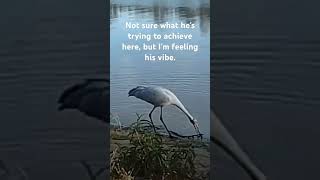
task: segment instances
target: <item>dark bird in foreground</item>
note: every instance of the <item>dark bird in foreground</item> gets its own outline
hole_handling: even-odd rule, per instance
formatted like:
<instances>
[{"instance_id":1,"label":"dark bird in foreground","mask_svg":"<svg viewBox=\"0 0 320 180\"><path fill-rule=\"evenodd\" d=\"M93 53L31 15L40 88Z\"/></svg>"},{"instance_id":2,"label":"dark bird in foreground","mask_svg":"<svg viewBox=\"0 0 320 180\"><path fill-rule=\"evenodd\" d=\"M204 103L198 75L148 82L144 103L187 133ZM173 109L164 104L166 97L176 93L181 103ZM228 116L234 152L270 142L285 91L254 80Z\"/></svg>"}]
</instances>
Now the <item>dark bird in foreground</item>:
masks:
<instances>
[{"instance_id":1,"label":"dark bird in foreground","mask_svg":"<svg viewBox=\"0 0 320 180\"><path fill-rule=\"evenodd\" d=\"M82 112L89 116L93 117L106 123L109 123L109 81L106 79L89 79L84 82L79 84L76 84L68 88L63 92L58 101L60 105L58 109L60 110L71 109L77 109Z\"/></svg>"},{"instance_id":2,"label":"dark bird in foreground","mask_svg":"<svg viewBox=\"0 0 320 180\"><path fill-rule=\"evenodd\" d=\"M77 84L65 90L61 96L58 101L60 105L59 110L70 109L77 109L82 112L88 115L96 118L106 123L109 123L109 79L88 79L83 83ZM228 131L223 125L221 121L212 110L211 113L211 131L210 140L222 149L229 155L245 170L252 180L266 180L266 176L262 173L250 159L246 153L242 149L236 141ZM129 96L134 94L132 90L131 93L129 91ZM190 114L189 120L194 120Z\"/></svg>"}]
</instances>

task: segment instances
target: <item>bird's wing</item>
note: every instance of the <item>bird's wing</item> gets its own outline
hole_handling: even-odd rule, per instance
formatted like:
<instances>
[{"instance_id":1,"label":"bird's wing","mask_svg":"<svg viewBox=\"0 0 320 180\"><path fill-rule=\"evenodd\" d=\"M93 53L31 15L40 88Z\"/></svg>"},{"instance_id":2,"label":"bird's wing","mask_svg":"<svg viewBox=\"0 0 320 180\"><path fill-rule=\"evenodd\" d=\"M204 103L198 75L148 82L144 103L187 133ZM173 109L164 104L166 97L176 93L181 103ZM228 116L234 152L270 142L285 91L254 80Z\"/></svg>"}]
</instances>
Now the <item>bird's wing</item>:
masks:
<instances>
[{"instance_id":1,"label":"bird's wing","mask_svg":"<svg viewBox=\"0 0 320 180\"><path fill-rule=\"evenodd\" d=\"M146 86L148 87L142 86L138 86L138 87L134 89L129 91L129 95L131 95L135 96L135 97L150 103L151 104L155 106L161 106L168 105L170 102L170 97L165 92L166 89L156 86Z\"/></svg>"},{"instance_id":2,"label":"bird's wing","mask_svg":"<svg viewBox=\"0 0 320 180\"><path fill-rule=\"evenodd\" d=\"M236 141L223 125L220 120L213 111L212 113L211 111L211 140L224 150L228 154L244 169L253 180L266 180L266 178L264 174L258 169L250 159L246 153L244 152Z\"/></svg>"}]
</instances>

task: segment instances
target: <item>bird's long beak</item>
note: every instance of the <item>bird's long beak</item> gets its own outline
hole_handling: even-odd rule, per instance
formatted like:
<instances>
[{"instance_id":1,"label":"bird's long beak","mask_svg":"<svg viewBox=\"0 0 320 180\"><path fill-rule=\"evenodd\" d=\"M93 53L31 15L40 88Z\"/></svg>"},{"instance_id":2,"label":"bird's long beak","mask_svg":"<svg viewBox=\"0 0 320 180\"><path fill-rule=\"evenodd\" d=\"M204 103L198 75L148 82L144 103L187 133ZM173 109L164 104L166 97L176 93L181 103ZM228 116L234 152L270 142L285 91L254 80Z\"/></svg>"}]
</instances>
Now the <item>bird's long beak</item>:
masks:
<instances>
[{"instance_id":1,"label":"bird's long beak","mask_svg":"<svg viewBox=\"0 0 320 180\"><path fill-rule=\"evenodd\" d=\"M198 123L194 121L193 125L197 134L201 136L202 134L199 129L199 127Z\"/></svg>"}]
</instances>

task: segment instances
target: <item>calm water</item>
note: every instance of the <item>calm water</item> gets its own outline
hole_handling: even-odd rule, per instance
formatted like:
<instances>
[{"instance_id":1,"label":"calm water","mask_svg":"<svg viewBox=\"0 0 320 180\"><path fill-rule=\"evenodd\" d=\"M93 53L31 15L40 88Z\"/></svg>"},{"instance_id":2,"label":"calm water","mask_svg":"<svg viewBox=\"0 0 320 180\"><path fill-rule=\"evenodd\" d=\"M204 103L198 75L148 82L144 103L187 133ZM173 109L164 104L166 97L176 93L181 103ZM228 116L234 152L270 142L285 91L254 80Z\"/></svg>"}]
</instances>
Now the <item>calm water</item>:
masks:
<instances>
[{"instance_id":1,"label":"calm water","mask_svg":"<svg viewBox=\"0 0 320 180\"><path fill-rule=\"evenodd\" d=\"M135 121L136 116L135 113L149 113L153 106L133 97L128 98L128 91L138 85L156 85L165 87L172 90L182 102L194 117L198 119L202 133L209 137L209 122L210 72L210 60L209 53L210 28L209 5L207 0L200 1L196 0L192 1L175 0L175 1L152 0L138 1L112 0L110 9L111 13L111 47L113 47L111 54L111 113L118 115L123 124L128 124ZM186 30L158 29L151 32L154 33L164 34L174 32L185 33L192 32L193 38L189 43L198 44L200 49L198 53L175 52L176 62L144 61L144 53L138 52L125 52L121 50L121 42L128 42L127 37L127 33L150 33L150 30L140 29L127 31L124 27L126 21L144 23L154 23L159 24L167 22L172 23L178 23L182 22L186 23L193 22L197 27L193 30ZM193 128L186 116L179 110L173 106L164 108L164 120L172 130L185 134L195 133ZM153 113L155 124L162 124L159 120L159 112ZM175 40L170 42L188 42ZM160 52L155 52L156 56ZM151 40L150 43L157 41ZM165 43L165 39L161 42Z\"/></svg>"},{"instance_id":2,"label":"calm water","mask_svg":"<svg viewBox=\"0 0 320 180\"><path fill-rule=\"evenodd\" d=\"M0 31L0 109L1 115L0 138L0 159L17 166L24 168L30 179L62 180L69 179L88 180L86 172L79 162L83 159L96 166L102 166L105 162L106 138L106 130L104 126L76 111L57 112L57 100L64 89L87 78L94 77L106 77L108 73L107 62L105 51L103 31L104 27L103 21L104 3L98 3L82 1L60 1L50 0L40 1L32 0L27 2L1 2Z\"/></svg>"},{"instance_id":3,"label":"calm water","mask_svg":"<svg viewBox=\"0 0 320 180\"><path fill-rule=\"evenodd\" d=\"M282 180L319 179L320 145L319 141L320 91L319 79L320 75L320 26L318 22L320 2L313 0L307 2L295 1L255 1L247 0L243 1L229 0L216 2L213 9L214 25L212 41L212 67L214 88L213 105L225 124L256 163L265 173L269 180ZM215 179L224 180L234 179L239 180L245 180L249 179L236 165L217 150L215 154Z\"/></svg>"},{"instance_id":4,"label":"calm water","mask_svg":"<svg viewBox=\"0 0 320 180\"><path fill-rule=\"evenodd\" d=\"M317 82L320 75L319 56L320 52L319 2L314 0L306 2L296 1L256 1L248 0L242 1L216 1L213 9L214 21L212 52L212 77L214 84L212 96L216 110L225 124L252 158L271 180L285 180L315 179L319 178L318 167L320 161L319 128L320 87ZM105 21L103 17L106 11L104 1L69 0L13 1L1 1L0 32L0 95L1 124L0 129L0 158L24 168L32 179L48 180L65 179L87 180L85 172L79 164L79 160L86 159L97 165L104 163L105 141L106 132L105 127L75 111L58 113L56 101L63 89L86 78L95 77L106 77L108 73L107 61L104 44ZM214 178L220 180L248 180L241 170L218 149L214 149L215 165L216 169ZM188 5L188 1L180 1L181 6L190 8L179 8L182 19L200 19L193 10L196 6ZM198 113L192 99L188 99L181 90L177 88L177 94L196 117L205 113ZM150 21L160 21L171 16L178 18L177 13L163 13L159 15L159 11L155 11L155 19ZM146 18L145 13L151 13L151 9L162 10L150 7L132 11L142 19ZM127 3L113 12L115 17L129 12ZM130 98L130 104L136 108L144 109L144 103ZM208 23L202 23L201 36L208 36ZM126 96L127 90L139 82L129 82L128 88L122 94ZM118 22L119 18L113 18L111 27ZM196 79L191 83L207 84ZM196 20L197 23L210 21L204 17L202 21ZM191 73L189 78L202 77ZM165 81L160 85L172 83L172 81ZM130 74L122 79L131 78ZM130 72L126 70L123 74Z\"/></svg>"}]
</instances>

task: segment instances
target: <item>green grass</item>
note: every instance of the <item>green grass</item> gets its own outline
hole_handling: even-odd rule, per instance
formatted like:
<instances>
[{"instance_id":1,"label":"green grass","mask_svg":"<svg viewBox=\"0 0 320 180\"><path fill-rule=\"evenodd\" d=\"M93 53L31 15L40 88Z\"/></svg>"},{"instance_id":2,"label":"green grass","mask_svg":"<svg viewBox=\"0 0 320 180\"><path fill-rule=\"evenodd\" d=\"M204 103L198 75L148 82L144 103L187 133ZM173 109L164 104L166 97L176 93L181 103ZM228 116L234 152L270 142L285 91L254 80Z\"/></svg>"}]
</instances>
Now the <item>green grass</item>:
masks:
<instances>
[{"instance_id":1,"label":"green grass","mask_svg":"<svg viewBox=\"0 0 320 180\"><path fill-rule=\"evenodd\" d=\"M110 172L113 179L133 179L138 177L146 179L162 180L163 179L169 180L196 179L196 170L194 162L196 156L191 142L185 141L187 142L177 141L173 142L166 138L157 134L152 131L152 125L149 121L140 119L143 116L138 116L138 119L136 123L132 124L128 131L129 144L123 145L118 144L116 148L111 153L111 157Z\"/></svg>"}]
</instances>

